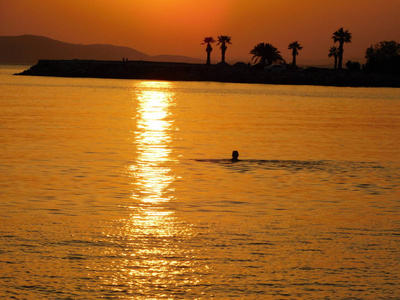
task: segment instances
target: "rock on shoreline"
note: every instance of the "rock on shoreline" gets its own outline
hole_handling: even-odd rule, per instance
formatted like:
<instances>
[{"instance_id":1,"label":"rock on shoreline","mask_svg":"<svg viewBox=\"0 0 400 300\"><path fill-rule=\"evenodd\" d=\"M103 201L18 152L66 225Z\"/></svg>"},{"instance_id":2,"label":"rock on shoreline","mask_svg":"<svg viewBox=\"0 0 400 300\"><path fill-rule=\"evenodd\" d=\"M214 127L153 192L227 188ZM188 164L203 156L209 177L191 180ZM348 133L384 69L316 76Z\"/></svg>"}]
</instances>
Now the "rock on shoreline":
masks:
<instances>
[{"instance_id":1,"label":"rock on shoreline","mask_svg":"<svg viewBox=\"0 0 400 300\"><path fill-rule=\"evenodd\" d=\"M108 61L86 60L40 60L37 64L17 75L68 77L97 78L134 79L159 80L182 81L213 81L222 82L245 83L281 84L300 85L342 86L357 87L400 87L400 77L380 74L366 74L362 72L350 72L346 70L339 72L328 69L310 68L299 71L269 72L251 67L243 63L238 63L234 65L211 65L141 61Z\"/></svg>"}]
</instances>

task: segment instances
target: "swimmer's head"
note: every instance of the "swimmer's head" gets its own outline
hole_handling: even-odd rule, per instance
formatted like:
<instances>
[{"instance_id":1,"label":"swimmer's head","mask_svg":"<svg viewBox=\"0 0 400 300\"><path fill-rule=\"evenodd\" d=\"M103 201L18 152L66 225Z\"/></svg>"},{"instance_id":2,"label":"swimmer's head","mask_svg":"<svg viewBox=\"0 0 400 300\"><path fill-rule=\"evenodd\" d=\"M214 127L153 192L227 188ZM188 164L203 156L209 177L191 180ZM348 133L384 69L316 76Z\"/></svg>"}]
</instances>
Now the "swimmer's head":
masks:
<instances>
[{"instance_id":1,"label":"swimmer's head","mask_svg":"<svg viewBox=\"0 0 400 300\"><path fill-rule=\"evenodd\" d=\"M234 150L232 153L232 160L238 160L239 155L238 151Z\"/></svg>"}]
</instances>

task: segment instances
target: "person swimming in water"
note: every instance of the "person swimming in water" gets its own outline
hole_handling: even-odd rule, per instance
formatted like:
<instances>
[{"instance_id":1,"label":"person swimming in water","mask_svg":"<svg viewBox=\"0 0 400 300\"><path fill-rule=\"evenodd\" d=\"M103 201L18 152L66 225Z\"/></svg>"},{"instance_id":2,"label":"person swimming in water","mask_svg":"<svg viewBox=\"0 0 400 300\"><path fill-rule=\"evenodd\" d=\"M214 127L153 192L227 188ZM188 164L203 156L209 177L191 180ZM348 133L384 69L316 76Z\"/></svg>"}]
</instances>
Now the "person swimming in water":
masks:
<instances>
[{"instance_id":1,"label":"person swimming in water","mask_svg":"<svg viewBox=\"0 0 400 300\"><path fill-rule=\"evenodd\" d=\"M235 150L232 152L232 157L231 162L235 162L239 161L238 156L239 158L239 152Z\"/></svg>"}]
</instances>

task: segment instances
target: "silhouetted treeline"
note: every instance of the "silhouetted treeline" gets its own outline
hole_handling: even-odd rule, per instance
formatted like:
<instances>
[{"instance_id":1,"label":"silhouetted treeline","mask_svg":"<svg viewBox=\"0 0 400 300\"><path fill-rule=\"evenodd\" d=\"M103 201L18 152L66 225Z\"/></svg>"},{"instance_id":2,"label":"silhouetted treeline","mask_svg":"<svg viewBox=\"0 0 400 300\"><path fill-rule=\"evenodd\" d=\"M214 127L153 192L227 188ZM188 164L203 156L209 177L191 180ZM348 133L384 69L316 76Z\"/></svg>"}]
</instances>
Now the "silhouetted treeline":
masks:
<instances>
[{"instance_id":1,"label":"silhouetted treeline","mask_svg":"<svg viewBox=\"0 0 400 300\"><path fill-rule=\"evenodd\" d=\"M365 66L365 71L372 73L390 74L395 75L400 75L400 44L394 41L382 41L367 49L365 58L367 59Z\"/></svg>"},{"instance_id":2,"label":"silhouetted treeline","mask_svg":"<svg viewBox=\"0 0 400 300\"><path fill-rule=\"evenodd\" d=\"M40 60L38 64L23 72L19 75L49 76L103 78L135 79L186 81L211 81L245 83L282 84L299 85L309 85L369 87L400 87L400 77L387 74L367 74L363 72L337 72L331 69L315 68L308 68L292 71L285 65L276 65L260 68L251 65L243 63L237 63L233 65L223 64L212 65L156 62L136 61L105 61L83 60Z\"/></svg>"}]
</instances>

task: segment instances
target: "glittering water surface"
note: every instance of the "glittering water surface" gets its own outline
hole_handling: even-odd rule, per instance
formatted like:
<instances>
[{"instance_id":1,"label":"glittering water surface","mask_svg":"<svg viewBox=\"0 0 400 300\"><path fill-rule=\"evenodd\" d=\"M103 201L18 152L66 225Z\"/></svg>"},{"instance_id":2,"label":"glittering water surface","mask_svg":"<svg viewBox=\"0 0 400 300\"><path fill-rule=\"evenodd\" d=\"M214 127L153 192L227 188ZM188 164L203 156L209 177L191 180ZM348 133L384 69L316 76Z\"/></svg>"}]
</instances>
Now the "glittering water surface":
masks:
<instances>
[{"instance_id":1,"label":"glittering water surface","mask_svg":"<svg viewBox=\"0 0 400 300\"><path fill-rule=\"evenodd\" d=\"M5 299L345 299L398 299L400 248L400 140L400 89L341 88L305 86L248 85L244 84L28 77L11 76L19 67L2 67L0 74L0 298ZM239 162L233 163L229 160L232 150L240 151Z\"/></svg>"}]
</instances>

